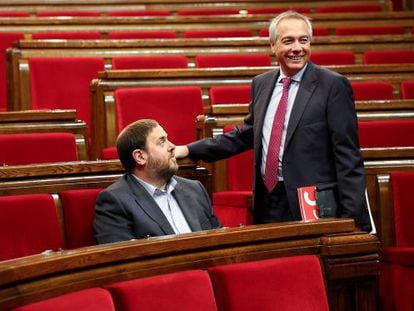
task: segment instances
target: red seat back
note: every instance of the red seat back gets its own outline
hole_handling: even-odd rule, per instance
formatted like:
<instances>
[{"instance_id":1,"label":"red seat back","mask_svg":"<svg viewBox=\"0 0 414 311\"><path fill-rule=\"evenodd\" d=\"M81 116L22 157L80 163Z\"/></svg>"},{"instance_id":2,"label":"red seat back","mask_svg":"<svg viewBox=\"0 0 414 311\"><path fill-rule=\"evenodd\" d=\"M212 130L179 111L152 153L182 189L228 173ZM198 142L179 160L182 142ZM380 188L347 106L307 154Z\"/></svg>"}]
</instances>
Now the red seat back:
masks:
<instances>
[{"instance_id":1,"label":"red seat back","mask_svg":"<svg viewBox=\"0 0 414 311\"><path fill-rule=\"evenodd\" d=\"M410 120L380 120L376 121L358 121L358 128L360 147L365 148L395 147L414 146L414 121Z\"/></svg>"},{"instance_id":2,"label":"red seat back","mask_svg":"<svg viewBox=\"0 0 414 311\"><path fill-rule=\"evenodd\" d=\"M3 11L5 12L0 12L0 17L29 17L30 15L30 13L29 12L21 11Z\"/></svg>"},{"instance_id":3,"label":"red seat back","mask_svg":"<svg viewBox=\"0 0 414 311\"><path fill-rule=\"evenodd\" d=\"M63 11L40 11L36 12L36 16L39 17L59 17L63 16L76 17L98 17L102 14L101 13L97 11L90 11L67 10Z\"/></svg>"},{"instance_id":4,"label":"red seat back","mask_svg":"<svg viewBox=\"0 0 414 311\"><path fill-rule=\"evenodd\" d=\"M195 63L197 68L220 67L234 67L257 66L271 66L271 59L270 55L266 54L207 54L205 55L196 55L195 59Z\"/></svg>"},{"instance_id":5,"label":"red seat back","mask_svg":"<svg viewBox=\"0 0 414 311\"><path fill-rule=\"evenodd\" d=\"M313 52L310 57L311 60L315 63L319 65L346 65L355 64L355 55L353 51L316 51L318 52Z\"/></svg>"},{"instance_id":6,"label":"red seat back","mask_svg":"<svg viewBox=\"0 0 414 311\"><path fill-rule=\"evenodd\" d=\"M32 105L32 109L76 109L78 118L86 122L89 129L91 128L90 111L90 101L89 86L92 79L97 78L97 73L104 70L104 59L95 57L35 57L29 59L31 89Z\"/></svg>"},{"instance_id":7,"label":"red seat back","mask_svg":"<svg viewBox=\"0 0 414 311\"><path fill-rule=\"evenodd\" d=\"M47 250L57 250L63 247L63 241L61 233L56 209L53 197L49 194L32 194L30 195L0 196L0 260L4 260L41 253Z\"/></svg>"},{"instance_id":8,"label":"red seat back","mask_svg":"<svg viewBox=\"0 0 414 311\"><path fill-rule=\"evenodd\" d=\"M264 8L249 8L248 11L249 14L279 14L284 12L290 9L291 8L283 7L266 7ZM305 14L306 13L311 13L311 12L310 8L304 7L295 7L294 10L295 11L299 13Z\"/></svg>"},{"instance_id":9,"label":"red seat back","mask_svg":"<svg viewBox=\"0 0 414 311\"><path fill-rule=\"evenodd\" d=\"M404 34L405 32L404 27L400 26L361 26L359 27L337 27L335 31L336 36L337 35L343 36L350 35L372 35L395 34Z\"/></svg>"},{"instance_id":10,"label":"red seat back","mask_svg":"<svg viewBox=\"0 0 414 311\"><path fill-rule=\"evenodd\" d=\"M35 303L13 309L12 311L57 311L55 310L64 311L115 311L114 303L110 294L107 290L100 288L90 288L87 289L67 294Z\"/></svg>"},{"instance_id":11,"label":"red seat back","mask_svg":"<svg viewBox=\"0 0 414 311\"><path fill-rule=\"evenodd\" d=\"M109 11L107 15L110 16L159 16L167 16L171 15L171 12L167 10L117 10L115 11Z\"/></svg>"},{"instance_id":12,"label":"red seat back","mask_svg":"<svg viewBox=\"0 0 414 311\"><path fill-rule=\"evenodd\" d=\"M237 9L223 8L216 8L214 9L182 9L177 11L177 15L226 15L239 14L239 10Z\"/></svg>"},{"instance_id":13,"label":"red seat back","mask_svg":"<svg viewBox=\"0 0 414 311\"><path fill-rule=\"evenodd\" d=\"M68 40L73 39L71 40L88 39L100 39L101 37L100 33L99 32L91 31L70 31L66 32L45 32L33 33L32 35L32 39L42 39L40 40L49 39L63 39Z\"/></svg>"},{"instance_id":14,"label":"red seat back","mask_svg":"<svg viewBox=\"0 0 414 311\"><path fill-rule=\"evenodd\" d=\"M108 39L173 39L177 37L176 32L172 30L160 30L158 31L154 30L150 30L148 31L113 31L108 33Z\"/></svg>"},{"instance_id":15,"label":"red seat back","mask_svg":"<svg viewBox=\"0 0 414 311\"><path fill-rule=\"evenodd\" d=\"M1 165L22 165L40 163L49 163L58 162L79 161L78 157L75 134L70 133L29 133L25 134L0 134L0 161Z\"/></svg>"},{"instance_id":16,"label":"red seat back","mask_svg":"<svg viewBox=\"0 0 414 311\"><path fill-rule=\"evenodd\" d=\"M208 38L229 37L251 37L252 35L252 31L248 29L216 29L212 30L186 30L184 33L184 38Z\"/></svg>"},{"instance_id":17,"label":"red seat back","mask_svg":"<svg viewBox=\"0 0 414 311\"><path fill-rule=\"evenodd\" d=\"M93 245L97 244L94 236L93 223L95 216L95 203L98 195L102 189L77 189L75 190L69 190L61 192L60 195L64 219L65 236L66 238L65 248L70 249Z\"/></svg>"},{"instance_id":18,"label":"red seat back","mask_svg":"<svg viewBox=\"0 0 414 311\"><path fill-rule=\"evenodd\" d=\"M251 86L248 84L244 85L219 86L214 86L209 89L210 103L211 105L230 104L247 104L251 102Z\"/></svg>"},{"instance_id":19,"label":"red seat back","mask_svg":"<svg viewBox=\"0 0 414 311\"><path fill-rule=\"evenodd\" d=\"M130 311L134 310L145 311L163 310L176 311L213 311L217 310L212 286L208 275L206 271L198 270L190 270L176 273L161 275L129 281L117 283L107 286L113 297L118 310L123 311Z\"/></svg>"},{"instance_id":20,"label":"red seat back","mask_svg":"<svg viewBox=\"0 0 414 311\"><path fill-rule=\"evenodd\" d=\"M414 99L414 80L409 80L411 81L402 81L401 84L401 94L403 99Z\"/></svg>"},{"instance_id":21,"label":"red seat back","mask_svg":"<svg viewBox=\"0 0 414 311\"><path fill-rule=\"evenodd\" d=\"M180 55L154 55L148 56L134 56L116 57L112 58L112 69L155 69L178 68L188 68L188 61L187 57Z\"/></svg>"},{"instance_id":22,"label":"red seat back","mask_svg":"<svg viewBox=\"0 0 414 311\"><path fill-rule=\"evenodd\" d=\"M363 64L383 64L406 63L414 63L414 50L373 50L371 51L365 51L363 54Z\"/></svg>"},{"instance_id":23,"label":"red seat back","mask_svg":"<svg viewBox=\"0 0 414 311\"><path fill-rule=\"evenodd\" d=\"M7 90L6 67L6 49L12 46L12 42L19 40L24 39L24 34L19 32L0 32L0 90L0 111L7 111Z\"/></svg>"},{"instance_id":24,"label":"red seat back","mask_svg":"<svg viewBox=\"0 0 414 311\"><path fill-rule=\"evenodd\" d=\"M169 139L174 143L180 145L189 143L195 140L196 136L195 123L196 117L203 113L202 91L200 87L192 86L186 87L163 87L116 89L115 94L118 130L120 131L129 124L139 119L146 118L156 119L169 135Z\"/></svg>"},{"instance_id":25,"label":"red seat back","mask_svg":"<svg viewBox=\"0 0 414 311\"><path fill-rule=\"evenodd\" d=\"M392 83L383 81L362 81L358 82L350 82L354 93L354 100L389 100L393 99L393 87Z\"/></svg>"},{"instance_id":26,"label":"red seat back","mask_svg":"<svg viewBox=\"0 0 414 311\"><path fill-rule=\"evenodd\" d=\"M392 192L394 212L395 234L396 246L401 247L414 247L414 230L412 226L412 219L414 219L414 206L412 198L412 194L414 187L414 172L394 172L390 174L390 179L392 187Z\"/></svg>"},{"instance_id":27,"label":"red seat back","mask_svg":"<svg viewBox=\"0 0 414 311\"><path fill-rule=\"evenodd\" d=\"M286 257L214 267L208 269L214 288L218 309L228 311L261 310L312 311L329 309L322 271L318 257L310 255L306 256Z\"/></svg>"},{"instance_id":28,"label":"red seat back","mask_svg":"<svg viewBox=\"0 0 414 311\"><path fill-rule=\"evenodd\" d=\"M320 6L316 9L316 13L342 13L363 12L378 12L382 11L382 9L380 4L368 4L364 5L343 5L331 6L333 5L327 6Z\"/></svg>"}]
</instances>

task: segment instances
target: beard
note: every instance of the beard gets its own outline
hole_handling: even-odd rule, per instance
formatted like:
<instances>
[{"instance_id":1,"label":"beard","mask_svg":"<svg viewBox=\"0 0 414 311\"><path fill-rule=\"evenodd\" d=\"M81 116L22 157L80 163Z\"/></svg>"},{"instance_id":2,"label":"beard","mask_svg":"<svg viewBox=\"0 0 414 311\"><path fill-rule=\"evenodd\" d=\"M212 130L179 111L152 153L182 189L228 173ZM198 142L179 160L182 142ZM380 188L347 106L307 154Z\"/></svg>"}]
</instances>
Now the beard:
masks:
<instances>
[{"instance_id":1,"label":"beard","mask_svg":"<svg viewBox=\"0 0 414 311\"><path fill-rule=\"evenodd\" d=\"M179 167L177 163L174 161L173 163L169 158L168 162L164 163L159 160L152 158L154 157L149 157L148 160L148 165L147 163L148 168L156 174L158 178L166 180L168 180L177 172Z\"/></svg>"}]
</instances>

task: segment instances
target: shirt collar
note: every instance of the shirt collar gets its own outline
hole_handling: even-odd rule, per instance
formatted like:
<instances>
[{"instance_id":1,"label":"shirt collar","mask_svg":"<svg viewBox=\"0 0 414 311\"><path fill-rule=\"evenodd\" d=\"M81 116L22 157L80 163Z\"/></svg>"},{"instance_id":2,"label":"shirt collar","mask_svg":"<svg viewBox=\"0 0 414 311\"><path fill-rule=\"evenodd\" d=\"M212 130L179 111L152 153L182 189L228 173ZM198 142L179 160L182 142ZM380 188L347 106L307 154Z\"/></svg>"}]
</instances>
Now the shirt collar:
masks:
<instances>
[{"instance_id":1,"label":"shirt collar","mask_svg":"<svg viewBox=\"0 0 414 311\"><path fill-rule=\"evenodd\" d=\"M296 82L300 82L303 76L304 72L305 71L308 64L306 63L304 67L297 73L293 76L292 75L291 80ZM286 76L282 70L283 69L280 69L280 73L279 75L278 82L281 83L281 80L286 77Z\"/></svg>"},{"instance_id":2,"label":"shirt collar","mask_svg":"<svg viewBox=\"0 0 414 311\"><path fill-rule=\"evenodd\" d=\"M153 196L157 193L167 193L169 194L174 190L177 183L176 179L173 177L171 177L166 186L166 189L160 189L146 182L135 175L133 175L144 188L149 192L151 196Z\"/></svg>"}]
</instances>

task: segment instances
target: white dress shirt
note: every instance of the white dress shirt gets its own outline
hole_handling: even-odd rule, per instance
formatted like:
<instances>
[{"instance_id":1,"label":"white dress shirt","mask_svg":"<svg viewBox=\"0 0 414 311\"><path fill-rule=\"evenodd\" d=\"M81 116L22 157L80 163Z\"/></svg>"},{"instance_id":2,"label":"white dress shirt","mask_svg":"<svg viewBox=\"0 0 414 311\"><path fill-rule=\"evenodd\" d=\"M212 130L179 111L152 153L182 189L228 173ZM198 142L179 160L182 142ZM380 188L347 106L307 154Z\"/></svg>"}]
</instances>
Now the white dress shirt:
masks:
<instances>
[{"instance_id":1,"label":"white dress shirt","mask_svg":"<svg viewBox=\"0 0 414 311\"><path fill-rule=\"evenodd\" d=\"M182 211L172 193L175 188L177 181L172 177L166 186L166 189L159 189L150 184L146 182L134 175L134 176L140 183L148 192L154 199L167 219L176 234L192 232L182 212Z\"/></svg>"},{"instance_id":2,"label":"white dress shirt","mask_svg":"<svg viewBox=\"0 0 414 311\"><path fill-rule=\"evenodd\" d=\"M266 112L262 130L262 151L261 174L264 176L266 165L267 152L274 118L278 105L282 95L283 88L282 79L287 76L280 69L280 74L271 97L271 99ZM286 137L287 128L294 103L302 77L307 65L300 70L297 74L291 77L291 81L289 89L287 106L280 147L278 162L278 179L283 181L282 163L284 148Z\"/></svg>"}]
</instances>

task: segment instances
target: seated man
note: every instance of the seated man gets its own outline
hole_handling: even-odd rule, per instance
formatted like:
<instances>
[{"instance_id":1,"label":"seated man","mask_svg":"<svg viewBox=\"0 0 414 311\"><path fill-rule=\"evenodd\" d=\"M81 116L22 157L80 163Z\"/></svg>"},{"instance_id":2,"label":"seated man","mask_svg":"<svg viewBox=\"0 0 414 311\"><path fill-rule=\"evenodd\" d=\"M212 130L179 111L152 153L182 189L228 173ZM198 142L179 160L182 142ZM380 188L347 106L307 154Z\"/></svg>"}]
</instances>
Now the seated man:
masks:
<instances>
[{"instance_id":1,"label":"seated man","mask_svg":"<svg viewBox=\"0 0 414 311\"><path fill-rule=\"evenodd\" d=\"M94 226L96 237L99 244L147 237L190 232L218 228L222 226L213 211L208 194L202 184L198 181L182 178L174 175L179 168L174 153L175 145L168 140L166 132L155 120L143 119L131 124L120 133L117 139L117 151L126 172L119 180L100 193L97 199Z\"/></svg>"}]
</instances>

